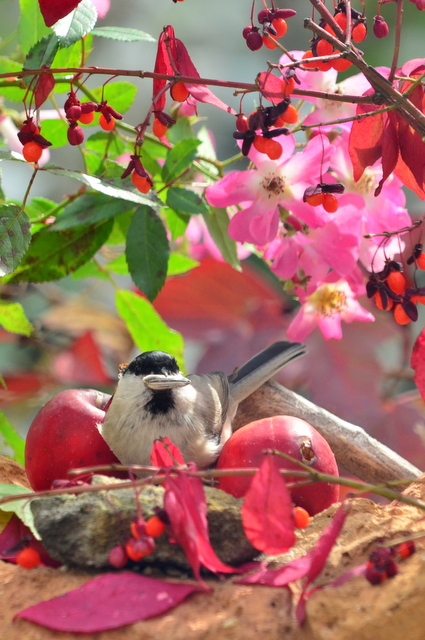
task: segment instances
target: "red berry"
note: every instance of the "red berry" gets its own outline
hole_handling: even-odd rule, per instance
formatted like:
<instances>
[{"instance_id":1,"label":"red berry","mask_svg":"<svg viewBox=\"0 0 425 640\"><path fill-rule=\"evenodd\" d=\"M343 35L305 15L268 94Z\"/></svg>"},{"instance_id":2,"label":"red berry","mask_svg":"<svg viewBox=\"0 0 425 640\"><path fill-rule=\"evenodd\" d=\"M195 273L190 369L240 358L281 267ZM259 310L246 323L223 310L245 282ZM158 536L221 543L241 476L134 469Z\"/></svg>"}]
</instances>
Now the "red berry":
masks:
<instances>
[{"instance_id":1,"label":"red berry","mask_svg":"<svg viewBox=\"0 0 425 640\"><path fill-rule=\"evenodd\" d=\"M415 546L413 540L408 540L410 541L403 542L398 545L397 550L398 555L403 559L405 559L411 556L416 551Z\"/></svg>"},{"instance_id":2,"label":"red berry","mask_svg":"<svg viewBox=\"0 0 425 640\"><path fill-rule=\"evenodd\" d=\"M306 197L305 200L308 204L314 207L323 204L325 193L321 192Z\"/></svg>"},{"instance_id":3,"label":"red berry","mask_svg":"<svg viewBox=\"0 0 425 640\"><path fill-rule=\"evenodd\" d=\"M20 551L16 558L16 563L21 567L27 569L31 569L41 564L41 559L38 551L30 547L26 547Z\"/></svg>"},{"instance_id":4,"label":"red berry","mask_svg":"<svg viewBox=\"0 0 425 640\"><path fill-rule=\"evenodd\" d=\"M71 106L66 110L66 116L68 120L72 120L75 121L79 119L82 113L81 106L77 104L75 104Z\"/></svg>"},{"instance_id":5,"label":"red berry","mask_svg":"<svg viewBox=\"0 0 425 640\"><path fill-rule=\"evenodd\" d=\"M236 130L242 133L246 132L248 129L248 121L247 117L243 114L238 114L236 118Z\"/></svg>"},{"instance_id":6,"label":"red berry","mask_svg":"<svg viewBox=\"0 0 425 640\"><path fill-rule=\"evenodd\" d=\"M387 304L385 308L384 309L381 296L378 290L374 295L374 298L376 306L380 309L385 311L389 310L393 307L393 303L394 304L392 299L388 297L387 300Z\"/></svg>"},{"instance_id":7,"label":"red berry","mask_svg":"<svg viewBox=\"0 0 425 640\"><path fill-rule=\"evenodd\" d=\"M150 181L145 177L140 175L135 171L133 171L131 175L131 179L133 184L141 193L145 194L149 192L151 188L152 185Z\"/></svg>"},{"instance_id":8,"label":"red berry","mask_svg":"<svg viewBox=\"0 0 425 640\"><path fill-rule=\"evenodd\" d=\"M276 41L275 43L274 40L267 35L263 35L262 39L263 43L268 49L273 50L277 47Z\"/></svg>"},{"instance_id":9,"label":"red berry","mask_svg":"<svg viewBox=\"0 0 425 640\"><path fill-rule=\"evenodd\" d=\"M85 124L89 124L93 122L94 118L94 111L87 113L81 113L81 114L78 119L80 123Z\"/></svg>"},{"instance_id":10,"label":"red berry","mask_svg":"<svg viewBox=\"0 0 425 640\"><path fill-rule=\"evenodd\" d=\"M155 547L153 540L149 538L138 539L130 538L125 545L125 550L127 554L130 559L137 562L145 556L151 554Z\"/></svg>"},{"instance_id":11,"label":"red berry","mask_svg":"<svg viewBox=\"0 0 425 640\"><path fill-rule=\"evenodd\" d=\"M157 516L153 516L146 521L146 527L145 525L146 534L151 537L154 538L158 537L164 533L166 526L164 522Z\"/></svg>"},{"instance_id":12,"label":"red berry","mask_svg":"<svg viewBox=\"0 0 425 640\"><path fill-rule=\"evenodd\" d=\"M67 133L68 140L71 145L74 146L80 145L84 140L84 133L80 126L76 125L77 124L73 124L69 126Z\"/></svg>"},{"instance_id":13,"label":"red berry","mask_svg":"<svg viewBox=\"0 0 425 640\"><path fill-rule=\"evenodd\" d=\"M250 32L246 35L246 41L247 45L250 50L255 51L261 49L263 43L263 39L257 28L251 28Z\"/></svg>"},{"instance_id":14,"label":"red berry","mask_svg":"<svg viewBox=\"0 0 425 640\"><path fill-rule=\"evenodd\" d=\"M394 318L399 325L406 325L408 324L412 321L406 313L401 304L397 304L394 308Z\"/></svg>"},{"instance_id":15,"label":"red berry","mask_svg":"<svg viewBox=\"0 0 425 640\"><path fill-rule=\"evenodd\" d=\"M345 13L344 12L340 12L334 15L334 19L344 33L346 32L347 22L347 17Z\"/></svg>"},{"instance_id":16,"label":"red berry","mask_svg":"<svg viewBox=\"0 0 425 640\"><path fill-rule=\"evenodd\" d=\"M292 105L290 104L284 112L280 117L283 122L287 124L294 124L297 122L298 118L298 112L296 108Z\"/></svg>"},{"instance_id":17,"label":"red berry","mask_svg":"<svg viewBox=\"0 0 425 640\"><path fill-rule=\"evenodd\" d=\"M295 88L295 82L294 78L283 78L282 83L282 90L285 97L289 97L293 92Z\"/></svg>"},{"instance_id":18,"label":"red berry","mask_svg":"<svg viewBox=\"0 0 425 640\"><path fill-rule=\"evenodd\" d=\"M335 60L332 63L332 68L340 72L342 72L348 69L352 64L349 60L342 58Z\"/></svg>"},{"instance_id":19,"label":"red berry","mask_svg":"<svg viewBox=\"0 0 425 640\"><path fill-rule=\"evenodd\" d=\"M358 23L353 26L352 33L352 40L357 43L361 42L366 38L367 34L367 27L364 21L359 21Z\"/></svg>"},{"instance_id":20,"label":"red berry","mask_svg":"<svg viewBox=\"0 0 425 640\"><path fill-rule=\"evenodd\" d=\"M303 529L309 525L310 521L310 516L306 509L299 506L293 507L293 515L296 528Z\"/></svg>"},{"instance_id":21,"label":"red berry","mask_svg":"<svg viewBox=\"0 0 425 640\"><path fill-rule=\"evenodd\" d=\"M162 123L158 118L155 118L152 129L153 133L156 137L160 138L164 137L167 132L168 129L166 124Z\"/></svg>"},{"instance_id":22,"label":"red berry","mask_svg":"<svg viewBox=\"0 0 425 640\"><path fill-rule=\"evenodd\" d=\"M276 160L281 157L282 151L282 145L278 141L271 138L265 138L262 136L256 136L253 143L256 150L267 155L271 160Z\"/></svg>"},{"instance_id":23,"label":"red berry","mask_svg":"<svg viewBox=\"0 0 425 640\"><path fill-rule=\"evenodd\" d=\"M378 16L378 15L374 17L373 29L374 35L378 38L382 38L387 37L389 33L389 29L388 25L384 19L380 16Z\"/></svg>"},{"instance_id":24,"label":"red berry","mask_svg":"<svg viewBox=\"0 0 425 640\"><path fill-rule=\"evenodd\" d=\"M333 194L327 193L324 194L323 205L324 209L329 213L333 213L337 211L338 209L338 200Z\"/></svg>"},{"instance_id":25,"label":"red berry","mask_svg":"<svg viewBox=\"0 0 425 640\"><path fill-rule=\"evenodd\" d=\"M333 61L326 62L322 61L318 61L316 64L316 65L319 70L324 72L330 70L332 67L333 69Z\"/></svg>"},{"instance_id":26,"label":"red berry","mask_svg":"<svg viewBox=\"0 0 425 640\"><path fill-rule=\"evenodd\" d=\"M319 40L316 45L316 50L317 56L326 56L331 55L334 51L333 45L323 39L319 39Z\"/></svg>"},{"instance_id":27,"label":"red berry","mask_svg":"<svg viewBox=\"0 0 425 640\"><path fill-rule=\"evenodd\" d=\"M282 37L286 34L287 30L287 24L285 20L281 18L277 18L272 21L272 25L277 33L277 37Z\"/></svg>"},{"instance_id":28,"label":"red berry","mask_svg":"<svg viewBox=\"0 0 425 640\"><path fill-rule=\"evenodd\" d=\"M406 283L405 279L403 275L400 271L394 270L389 273L386 279L388 285L393 292L399 295L405 292L406 287Z\"/></svg>"},{"instance_id":29,"label":"red berry","mask_svg":"<svg viewBox=\"0 0 425 640\"><path fill-rule=\"evenodd\" d=\"M23 146L22 153L26 161L32 163L37 162L41 157L43 151L43 147L36 142L30 141Z\"/></svg>"},{"instance_id":30,"label":"red berry","mask_svg":"<svg viewBox=\"0 0 425 640\"><path fill-rule=\"evenodd\" d=\"M302 59L306 62L303 62L303 66L308 69L317 67L317 64L314 62L308 62L309 59L314 57L312 51L308 50L303 54Z\"/></svg>"},{"instance_id":31,"label":"red berry","mask_svg":"<svg viewBox=\"0 0 425 640\"><path fill-rule=\"evenodd\" d=\"M423 251L416 260L416 262L418 266L421 270L425 270L425 254Z\"/></svg>"},{"instance_id":32,"label":"red berry","mask_svg":"<svg viewBox=\"0 0 425 640\"><path fill-rule=\"evenodd\" d=\"M127 564L128 560L128 556L123 546L119 545L112 548L108 556L108 561L110 565L117 569L122 568Z\"/></svg>"},{"instance_id":33,"label":"red berry","mask_svg":"<svg viewBox=\"0 0 425 640\"><path fill-rule=\"evenodd\" d=\"M99 124L103 130L107 131L111 131L115 126L115 122L114 118L111 117L110 121L108 122L103 113L101 113L99 119Z\"/></svg>"},{"instance_id":34,"label":"red berry","mask_svg":"<svg viewBox=\"0 0 425 640\"><path fill-rule=\"evenodd\" d=\"M170 90L170 93L173 100L177 102L183 102L190 96L189 92L185 86L183 82L178 82L172 86Z\"/></svg>"}]
</instances>

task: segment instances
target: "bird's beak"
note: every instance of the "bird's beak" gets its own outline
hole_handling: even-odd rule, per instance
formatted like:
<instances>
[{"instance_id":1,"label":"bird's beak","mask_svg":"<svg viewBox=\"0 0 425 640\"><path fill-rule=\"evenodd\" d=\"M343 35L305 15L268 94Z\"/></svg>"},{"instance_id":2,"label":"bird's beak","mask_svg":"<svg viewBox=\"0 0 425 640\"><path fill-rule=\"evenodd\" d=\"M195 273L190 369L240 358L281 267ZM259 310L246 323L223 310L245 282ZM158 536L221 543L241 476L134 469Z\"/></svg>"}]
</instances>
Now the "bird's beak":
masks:
<instances>
[{"instance_id":1,"label":"bird's beak","mask_svg":"<svg viewBox=\"0 0 425 640\"><path fill-rule=\"evenodd\" d=\"M172 389L182 387L192 383L189 379L180 374L163 375L157 374L151 374L143 377L143 382L147 388L154 390L159 390Z\"/></svg>"}]
</instances>

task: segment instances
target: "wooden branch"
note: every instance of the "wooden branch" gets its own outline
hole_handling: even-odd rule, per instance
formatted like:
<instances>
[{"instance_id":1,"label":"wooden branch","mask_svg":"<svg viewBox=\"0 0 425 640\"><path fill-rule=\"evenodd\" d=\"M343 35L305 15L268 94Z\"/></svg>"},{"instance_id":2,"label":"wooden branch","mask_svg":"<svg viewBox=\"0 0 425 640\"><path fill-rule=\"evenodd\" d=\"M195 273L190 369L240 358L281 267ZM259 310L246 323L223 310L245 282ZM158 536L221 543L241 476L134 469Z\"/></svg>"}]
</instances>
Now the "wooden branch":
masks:
<instances>
[{"instance_id":1,"label":"wooden branch","mask_svg":"<svg viewBox=\"0 0 425 640\"><path fill-rule=\"evenodd\" d=\"M240 404L235 418L233 422L233 431L250 422L263 418L278 415L291 415L302 419L308 422L320 432L330 445L339 465L349 472L366 482L376 484L405 479L414 479L420 476L422 472L389 448L372 437L362 428L347 422L273 381L269 381Z\"/></svg>"}]
</instances>

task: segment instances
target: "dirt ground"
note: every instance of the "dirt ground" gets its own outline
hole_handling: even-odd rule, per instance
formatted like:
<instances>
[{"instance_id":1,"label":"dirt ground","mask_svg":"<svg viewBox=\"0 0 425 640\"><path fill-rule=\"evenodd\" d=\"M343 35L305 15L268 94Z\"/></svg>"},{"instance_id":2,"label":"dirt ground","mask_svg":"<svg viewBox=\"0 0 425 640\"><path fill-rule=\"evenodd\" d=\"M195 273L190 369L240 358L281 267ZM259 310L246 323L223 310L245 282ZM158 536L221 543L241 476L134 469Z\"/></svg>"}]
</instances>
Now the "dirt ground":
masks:
<instances>
[{"instance_id":1,"label":"dirt ground","mask_svg":"<svg viewBox=\"0 0 425 640\"><path fill-rule=\"evenodd\" d=\"M339 587L329 587L316 591L307 604L307 620L300 629L293 618L293 602L299 591L299 584L291 585L291 589L236 585L232 579L207 581L213 588L213 593L197 593L166 615L115 630L80 636L92 640L234 640L366 640L423 640L425 636L425 543L421 539L417 541L417 553L399 563L399 574L377 586L370 585L363 576L354 577ZM323 573L316 582L317 586L325 585L349 569L365 561L378 540L398 541L417 531L425 531L425 518L417 508L404 505L378 505L366 499L356 499ZM94 574L43 567L27 570L0 560L0 637L4 640L64 640L79 638L80 634L54 632L21 619L13 621L14 614L24 608L76 588L92 578ZM297 544L284 558L291 559L309 551L336 510L336 505L314 518L308 529L300 533ZM21 467L0 458L0 482L26 484ZM425 487L419 482L409 486L408 493L416 498L425 499Z\"/></svg>"}]
</instances>

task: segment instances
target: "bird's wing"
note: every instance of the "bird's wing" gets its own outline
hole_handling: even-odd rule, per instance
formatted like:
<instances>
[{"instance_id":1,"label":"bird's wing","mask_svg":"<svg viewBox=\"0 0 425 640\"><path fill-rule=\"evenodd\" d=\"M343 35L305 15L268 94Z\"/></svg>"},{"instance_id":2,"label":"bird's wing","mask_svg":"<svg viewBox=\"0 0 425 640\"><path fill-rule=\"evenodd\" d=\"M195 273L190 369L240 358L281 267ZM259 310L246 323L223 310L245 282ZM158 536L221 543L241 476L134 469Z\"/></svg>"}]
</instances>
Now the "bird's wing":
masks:
<instances>
[{"instance_id":1,"label":"bird's wing","mask_svg":"<svg viewBox=\"0 0 425 640\"><path fill-rule=\"evenodd\" d=\"M201 375L193 374L188 376L199 397L199 401L197 405L197 410L202 416L206 430L211 434L219 434L227 417L229 406L230 390L228 378L223 372L212 372L212 373Z\"/></svg>"},{"instance_id":2,"label":"bird's wing","mask_svg":"<svg viewBox=\"0 0 425 640\"><path fill-rule=\"evenodd\" d=\"M273 344L256 355L238 369L229 377L231 401L232 403L238 403L247 397L268 380L274 376L281 368L305 354L307 350L304 344L281 341Z\"/></svg>"}]
</instances>

